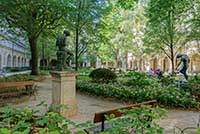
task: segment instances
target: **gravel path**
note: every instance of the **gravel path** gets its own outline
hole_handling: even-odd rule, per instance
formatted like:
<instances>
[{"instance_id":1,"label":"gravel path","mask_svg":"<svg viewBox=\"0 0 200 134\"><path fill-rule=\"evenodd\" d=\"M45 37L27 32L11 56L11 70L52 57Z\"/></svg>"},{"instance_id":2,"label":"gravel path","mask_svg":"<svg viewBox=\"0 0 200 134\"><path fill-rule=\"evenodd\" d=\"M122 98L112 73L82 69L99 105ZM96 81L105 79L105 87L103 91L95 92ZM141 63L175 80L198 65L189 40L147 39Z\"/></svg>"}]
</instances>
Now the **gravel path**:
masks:
<instances>
[{"instance_id":1,"label":"gravel path","mask_svg":"<svg viewBox=\"0 0 200 134\"><path fill-rule=\"evenodd\" d=\"M71 119L77 122L83 122L88 120L92 120L94 116L94 113L111 109L118 107L124 106L127 104L123 103L110 101L109 100L96 97L87 95L88 94L83 94L78 92L76 98L77 98L78 106L78 114L75 116L71 117ZM161 126L165 128L165 134L173 134L173 130L174 126L176 126L182 129L186 127L196 127L199 117L200 113L196 112L189 111L175 110L170 110L172 109L168 110L168 117L162 120L158 121L158 122ZM23 103L15 105L17 107L30 106L34 108L34 109L38 109L42 112L39 114L43 114L51 103L51 79L48 79L42 82L38 83L37 82L38 89L39 89L37 94L36 97L32 97L27 101ZM45 101L47 105L46 107L42 106L36 108L36 104L40 103L41 101ZM189 130L184 134L195 134L195 132L191 130ZM180 134L180 130L179 132L177 128L177 133L175 134Z\"/></svg>"}]
</instances>

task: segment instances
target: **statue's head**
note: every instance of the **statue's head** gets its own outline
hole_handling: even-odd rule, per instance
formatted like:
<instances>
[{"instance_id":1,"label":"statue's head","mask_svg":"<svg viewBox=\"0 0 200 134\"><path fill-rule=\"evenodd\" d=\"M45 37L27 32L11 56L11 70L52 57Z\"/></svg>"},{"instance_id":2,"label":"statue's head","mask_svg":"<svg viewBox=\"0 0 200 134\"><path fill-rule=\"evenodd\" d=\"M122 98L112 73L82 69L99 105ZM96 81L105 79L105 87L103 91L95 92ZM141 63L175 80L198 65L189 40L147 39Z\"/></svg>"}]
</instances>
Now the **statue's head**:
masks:
<instances>
[{"instance_id":1,"label":"statue's head","mask_svg":"<svg viewBox=\"0 0 200 134\"><path fill-rule=\"evenodd\" d=\"M67 36L70 36L70 32L66 30L65 29L63 33Z\"/></svg>"},{"instance_id":2,"label":"statue's head","mask_svg":"<svg viewBox=\"0 0 200 134\"><path fill-rule=\"evenodd\" d=\"M176 58L179 58L183 56L183 54L178 54L177 53Z\"/></svg>"}]
</instances>

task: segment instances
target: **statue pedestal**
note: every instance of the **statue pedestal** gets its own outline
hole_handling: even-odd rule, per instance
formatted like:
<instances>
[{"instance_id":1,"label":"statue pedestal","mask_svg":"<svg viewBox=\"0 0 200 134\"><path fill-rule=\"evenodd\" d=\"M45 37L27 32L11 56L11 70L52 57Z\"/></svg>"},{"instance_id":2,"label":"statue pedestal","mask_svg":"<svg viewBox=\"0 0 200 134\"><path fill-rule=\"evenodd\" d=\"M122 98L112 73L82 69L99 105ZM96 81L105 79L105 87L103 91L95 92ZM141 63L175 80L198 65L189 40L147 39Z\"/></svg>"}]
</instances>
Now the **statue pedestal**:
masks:
<instances>
[{"instance_id":1,"label":"statue pedestal","mask_svg":"<svg viewBox=\"0 0 200 134\"><path fill-rule=\"evenodd\" d=\"M76 115L77 111L76 93L76 85L75 87L76 81L76 74L75 72L59 71L52 71L50 73L53 79L52 80L52 108L55 110L60 112L62 116L67 117L71 116ZM62 105L66 105L68 107L66 108L60 108L62 109L57 108L60 104Z\"/></svg>"}]
</instances>

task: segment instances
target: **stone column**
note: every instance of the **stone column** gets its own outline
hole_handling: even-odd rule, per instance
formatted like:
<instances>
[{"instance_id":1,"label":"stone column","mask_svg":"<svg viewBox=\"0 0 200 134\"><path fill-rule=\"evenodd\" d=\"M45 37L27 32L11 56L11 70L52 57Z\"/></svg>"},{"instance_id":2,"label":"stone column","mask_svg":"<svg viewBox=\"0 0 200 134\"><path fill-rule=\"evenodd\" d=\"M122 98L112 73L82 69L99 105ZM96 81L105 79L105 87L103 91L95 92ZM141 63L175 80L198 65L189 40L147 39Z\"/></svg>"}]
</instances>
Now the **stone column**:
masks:
<instances>
[{"instance_id":1,"label":"stone column","mask_svg":"<svg viewBox=\"0 0 200 134\"><path fill-rule=\"evenodd\" d=\"M58 110L64 117L68 117L71 116L76 115L77 111L76 93L76 89L75 85L76 79L76 74L75 72L59 71L53 71L51 72L52 80L52 107L55 108L55 106L60 104L68 106L67 107L67 109L63 108L59 109L55 109Z\"/></svg>"}]
</instances>

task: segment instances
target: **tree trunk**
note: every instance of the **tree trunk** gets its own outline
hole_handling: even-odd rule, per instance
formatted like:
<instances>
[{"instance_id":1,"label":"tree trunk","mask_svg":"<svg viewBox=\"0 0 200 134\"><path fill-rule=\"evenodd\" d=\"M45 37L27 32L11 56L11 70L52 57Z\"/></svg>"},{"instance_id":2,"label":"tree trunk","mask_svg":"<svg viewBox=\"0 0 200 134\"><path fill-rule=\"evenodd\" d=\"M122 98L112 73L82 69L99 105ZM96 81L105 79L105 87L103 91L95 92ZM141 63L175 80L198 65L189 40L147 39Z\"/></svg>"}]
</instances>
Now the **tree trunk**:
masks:
<instances>
[{"instance_id":1,"label":"tree trunk","mask_svg":"<svg viewBox=\"0 0 200 134\"><path fill-rule=\"evenodd\" d=\"M174 53L173 44L171 42L170 46L171 56L170 60L171 59L172 73L173 75L175 73L174 60Z\"/></svg>"},{"instance_id":2,"label":"tree trunk","mask_svg":"<svg viewBox=\"0 0 200 134\"><path fill-rule=\"evenodd\" d=\"M79 68L78 61L78 53L79 39L79 32L78 34L79 31L77 27L76 29L76 42L75 55L75 71L78 71L78 66Z\"/></svg>"},{"instance_id":3,"label":"tree trunk","mask_svg":"<svg viewBox=\"0 0 200 134\"><path fill-rule=\"evenodd\" d=\"M79 44L79 29L80 31L79 27L80 17L81 1L79 0L77 0L77 10L78 8L77 16L76 29L75 33L76 31L76 41L75 46L76 44L75 53L75 71L78 71L79 64L78 63L78 58Z\"/></svg>"},{"instance_id":4,"label":"tree trunk","mask_svg":"<svg viewBox=\"0 0 200 134\"><path fill-rule=\"evenodd\" d=\"M37 43L37 38L33 37L29 37L29 42L31 50L31 58L32 62L31 66L32 68L31 75L38 75L39 74L38 71L38 58Z\"/></svg>"},{"instance_id":5,"label":"tree trunk","mask_svg":"<svg viewBox=\"0 0 200 134\"><path fill-rule=\"evenodd\" d=\"M173 76L175 74L174 70L175 72L174 67L174 28L175 30L174 23L174 11L173 13L174 9L173 11L174 7L172 6L171 8L173 9L169 11L169 32L170 36L169 34L170 40L170 45L171 59L172 73Z\"/></svg>"}]
</instances>

